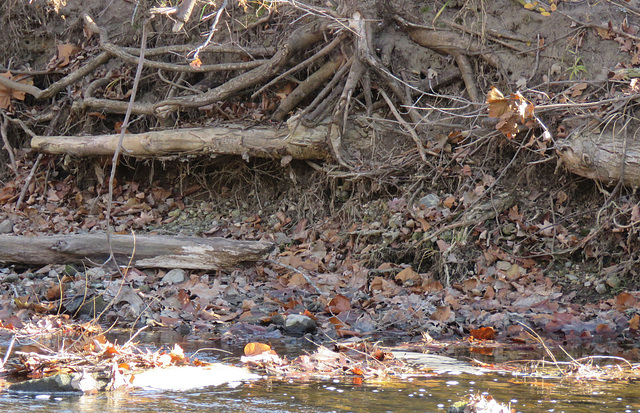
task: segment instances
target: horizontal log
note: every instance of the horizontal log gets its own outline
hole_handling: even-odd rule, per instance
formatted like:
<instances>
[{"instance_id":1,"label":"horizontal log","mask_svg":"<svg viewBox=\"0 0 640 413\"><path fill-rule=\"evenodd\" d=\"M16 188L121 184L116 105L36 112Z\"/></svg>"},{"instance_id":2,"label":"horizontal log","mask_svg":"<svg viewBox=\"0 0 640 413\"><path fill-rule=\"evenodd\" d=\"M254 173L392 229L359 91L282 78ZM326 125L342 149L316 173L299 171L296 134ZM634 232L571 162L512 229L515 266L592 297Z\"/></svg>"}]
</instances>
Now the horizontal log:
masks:
<instances>
[{"instance_id":1,"label":"horizontal log","mask_svg":"<svg viewBox=\"0 0 640 413\"><path fill-rule=\"evenodd\" d=\"M237 125L226 125L219 127L209 127L154 131L135 134L125 134L122 147L122 154L136 157L167 156L183 154L227 154L248 157L271 158L279 159L289 155L294 159L325 159L330 156L326 144L327 128L323 125L311 128L300 125L287 129L272 127L248 127ZM31 147L38 151L54 154L67 154L81 156L113 155L117 147L120 138L119 134L91 136L39 136L32 138Z\"/></svg>"},{"instance_id":2,"label":"horizontal log","mask_svg":"<svg viewBox=\"0 0 640 413\"><path fill-rule=\"evenodd\" d=\"M140 268L170 268L215 270L232 268L243 262L250 262L262 259L273 247L272 243L252 241L240 241L218 238L179 237L155 235L115 235L111 235L111 246L118 265L127 265L130 261L132 266ZM110 256L109 244L105 233L52 236L26 236L0 235L0 262L33 265L80 263L103 264Z\"/></svg>"},{"instance_id":3,"label":"horizontal log","mask_svg":"<svg viewBox=\"0 0 640 413\"><path fill-rule=\"evenodd\" d=\"M606 131L599 133L586 133L575 134L572 139L560 141L556 145L558 155L567 169L575 174L603 182L608 185L613 185L621 181L624 185L634 188L640 187L640 143L630 135L626 141L623 136L618 136Z\"/></svg>"}]
</instances>

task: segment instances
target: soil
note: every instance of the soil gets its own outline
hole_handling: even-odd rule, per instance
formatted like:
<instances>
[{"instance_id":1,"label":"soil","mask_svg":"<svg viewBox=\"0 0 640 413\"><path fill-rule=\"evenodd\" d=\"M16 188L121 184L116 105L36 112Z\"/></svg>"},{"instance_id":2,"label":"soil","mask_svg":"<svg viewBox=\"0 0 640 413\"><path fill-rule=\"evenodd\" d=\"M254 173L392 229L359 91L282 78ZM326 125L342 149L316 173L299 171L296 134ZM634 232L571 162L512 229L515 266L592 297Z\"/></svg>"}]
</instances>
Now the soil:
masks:
<instances>
[{"instance_id":1,"label":"soil","mask_svg":"<svg viewBox=\"0 0 640 413\"><path fill-rule=\"evenodd\" d=\"M48 266L41 269L5 264L1 319L7 329L44 315L15 297L53 303L54 314L89 284L92 294L113 300L100 322L171 329L186 325L191 334L218 332L220 339L241 341L282 331L281 318L300 312L313 317L323 338L358 336L424 340L428 337L468 337L482 327L492 327L500 339L532 343L523 324L566 346L592 344L602 352L624 351L629 359L639 356L633 340L639 329L638 251L639 198L634 189L577 176L563 168L554 147L537 124L510 137L496 131L483 102L469 102L469 89L460 76L460 57L414 43L398 18L458 34L475 75L474 82L484 98L494 86L508 96L517 90L536 107L539 120L560 140L602 116L634 117L635 100L601 108L580 105L633 93L634 79L610 80L612 70L639 64L639 10L618 2L561 1L547 6L550 16L511 0L420 3L396 0L387 8L373 4L363 15L376 20L374 50L390 72L404 77L409 86L427 91L422 96L407 91L422 123L416 129L428 153L423 161L410 132L393 115L378 91L387 88L384 77L373 69L367 72L374 102L368 105L366 88L356 88L347 121L363 132L341 142L349 169L336 160L279 160L185 154L161 159L121 158L114 184L113 230L274 241L278 248L265 261L216 272L192 271L177 282L165 279L168 269L139 269L122 275L112 267ZM52 100L14 99L4 113L9 142L17 157L17 171L11 170L8 154L4 152L0 217L13 235L73 233L104 230L111 159L45 155L28 183L37 154L29 150L29 135L13 119L19 119L40 135L96 135L114 132L124 116L95 108L72 109L92 81L109 73L114 80L100 96L125 102L133 83L135 67L115 59L56 95ZM80 14L87 11L119 47L139 47L142 23L133 1L8 1L0 7L5 35L0 40L0 66L16 73L48 69L50 73L33 77L34 85L44 89L100 52L97 36L89 36ZM280 98L312 71L290 75L257 98L250 97L258 87L200 109L186 108L168 117L134 114L130 132L240 122L248 125L269 124ZM231 3L224 14L226 25L215 42L270 47L280 44L299 22L301 11L281 3L269 22L251 26L267 12ZM212 20L189 22L183 32L172 34L170 19L156 15L147 47L201 42ZM163 100L169 89L152 68L144 74L137 94L141 102ZM222 85L236 73L188 74L183 90L205 91ZM56 45L73 43L81 50L62 66ZM46 295L65 273L71 277L63 298ZM208 55L203 65L243 60L228 54ZM15 209L23 185L29 186L23 207ZM47 124L58 110L62 119L48 132ZM411 115L400 97L396 105L407 120ZM296 65L319 50L314 48L291 62ZM215 13L217 5L206 4L199 15ZM337 12L353 12L349 2L340 2ZM612 339L617 343L605 350L596 346ZM117 284L134 295L117 296ZM310 95L298 110L312 102Z\"/></svg>"}]
</instances>

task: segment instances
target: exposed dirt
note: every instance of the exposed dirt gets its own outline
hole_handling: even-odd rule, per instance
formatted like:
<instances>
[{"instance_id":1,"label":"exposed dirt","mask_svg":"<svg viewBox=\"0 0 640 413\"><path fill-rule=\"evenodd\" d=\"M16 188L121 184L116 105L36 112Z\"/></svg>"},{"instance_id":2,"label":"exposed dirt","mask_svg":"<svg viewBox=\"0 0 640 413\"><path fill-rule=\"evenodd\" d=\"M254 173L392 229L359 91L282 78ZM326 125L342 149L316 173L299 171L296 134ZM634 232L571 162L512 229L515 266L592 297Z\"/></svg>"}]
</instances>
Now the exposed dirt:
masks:
<instances>
[{"instance_id":1,"label":"exposed dirt","mask_svg":"<svg viewBox=\"0 0 640 413\"><path fill-rule=\"evenodd\" d=\"M351 170L330 162L288 161L181 155L167 160L122 158L114 186L113 226L115 230L275 241L277 249L267 261L217 273L193 272L165 279L166 269L132 270L123 277L111 268L5 266L0 318L7 328L23 323L39 309L28 303L46 302L45 311L76 313L69 301L88 292L113 304L103 315L103 321L158 327L186 326L193 333L216 331L229 340L277 336L288 314L304 313L316 319L321 339L354 335L390 337L466 336L479 327L493 327L501 338L532 343L520 321L562 343L602 343L614 338L618 344L607 352L625 349L629 358L638 356L633 340L640 326L638 283L638 194L620 185L607 187L563 170L553 146L536 126L509 139L494 129L483 105L460 101L471 94L460 76L460 59L416 44L390 15L381 17L374 42L376 54L392 73L402 73L408 85L427 92L423 95L407 92L424 124L417 128L428 154L424 163L410 134L400 125L378 92L386 82L371 72L375 103L367 104L366 90L357 88L348 121L365 131L360 139L351 137L343 142ZM638 65L638 10L613 2L560 2L549 17L511 1L437 2L421 9L412 2L394 2L397 16L455 32L465 41L476 85L484 98L494 85L506 93L518 90L541 109L536 113L558 139L612 111L611 106L586 108L579 104L624 96L635 90L631 79L609 80L611 70ZM15 235L104 231L110 159L45 155L30 182L26 181L37 154L30 152L28 136L17 123L5 121L17 159L17 174L11 170L7 153L3 152L0 229ZM96 37L86 33L79 13L88 12L118 46L138 47L141 24L131 1L22 1L10 0L0 7L0 23L8 34L0 38L0 67L17 72L50 68L51 73L33 76L34 86L44 89L100 52ZM6 116L23 121L38 134L63 135L114 133L123 116L90 108L72 109L92 81L109 73L115 80L100 91L102 97L120 101L128 99L136 66L113 60L57 95L53 102L13 99ZM268 123L281 97L309 73L294 74L253 100L247 92L200 109L186 109L169 117L134 115L130 132L233 122ZM301 12L282 3L269 22L243 30L265 15L232 4L224 16L227 25L217 42L232 40L243 47L274 47L298 24ZM148 47L199 42L211 22L192 22L183 33L171 34L171 20L156 17ZM141 102L163 100L170 89L152 69L144 73L138 95ZM184 89L206 91L225 83L234 73L189 74ZM56 62L56 45L73 43L81 49L66 66ZM203 64L242 61L226 53L203 57ZM66 272L70 277L62 299L50 292ZM635 100L614 108L617 115L633 117ZM45 131L52 116L59 109L63 115L53 131ZM22 209L15 210L21 188L29 183ZM217 6L206 3L200 14L216 13ZM318 50L314 49L292 62L298 63ZM96 313L85 309L81 316L92 317Z\"/></svg>"}]
</instances>

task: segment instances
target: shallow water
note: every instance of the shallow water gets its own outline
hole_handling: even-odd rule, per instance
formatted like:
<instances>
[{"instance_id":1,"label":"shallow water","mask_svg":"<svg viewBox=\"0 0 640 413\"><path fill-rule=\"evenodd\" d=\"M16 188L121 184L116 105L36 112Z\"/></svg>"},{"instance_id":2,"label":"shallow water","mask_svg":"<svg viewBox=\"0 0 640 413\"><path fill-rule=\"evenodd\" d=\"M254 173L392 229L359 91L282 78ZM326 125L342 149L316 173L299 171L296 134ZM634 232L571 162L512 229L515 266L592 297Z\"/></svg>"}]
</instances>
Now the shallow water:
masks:
<instances>
[{"instance_id":1,"label":"shallow water","mask_svg":"<svg viewBox=\"0 0 640 413\"><path fill-rule=\"evenodd\" d=\"M526 381L506 375L486 375L482 376L452 376L378 383L355 384L342 382L321 382L305 383L260 381L234 386L222 386L185 392L157 392L138 390L130 392L106 395L37 397L11 394L0 394L0 411L25 412L29 411L48 412L150 412L197 411L242 412L445 412L450 405L468 395L487 391L498 401L509 403L519 412L569 412L573 413L614 412L640 412L640 384L589 384L561 383L557 381Z\"/></svg>"},{"instance_id":2,"label":"shallow water","mask_svg":"<svg viewBox=\"0 0 640 413\"><path fill-rule=\"evenodd\" d=\"M266 379L248 383L239 383L183 392L167 392L136 390L125 393L90 395L40 396L0 393L0 411L25 412L134 412L216 411L223 412L446 412L449 406L469 395L487 392L499 402L510 403L516 412L560 412L583 413L606 412L640 412L640 384L616 383L578 383L572 381L525 379L507 374L488 374L483 376L449 375L429 378L399 379L385 382L357 384L347 381L313 382L308 383L275 381ZM221 347L210 341L186 341L180 335L148 333L142 336L141 341L149 345L178 342L188 354L202 348ZM237 362L242 345L230 345L218 350L200 351L196 357L210 361ZM299 340L285 340L275 347L279 354L286 354L291 357L305 350Z\"/></svg>"}]
</instances>

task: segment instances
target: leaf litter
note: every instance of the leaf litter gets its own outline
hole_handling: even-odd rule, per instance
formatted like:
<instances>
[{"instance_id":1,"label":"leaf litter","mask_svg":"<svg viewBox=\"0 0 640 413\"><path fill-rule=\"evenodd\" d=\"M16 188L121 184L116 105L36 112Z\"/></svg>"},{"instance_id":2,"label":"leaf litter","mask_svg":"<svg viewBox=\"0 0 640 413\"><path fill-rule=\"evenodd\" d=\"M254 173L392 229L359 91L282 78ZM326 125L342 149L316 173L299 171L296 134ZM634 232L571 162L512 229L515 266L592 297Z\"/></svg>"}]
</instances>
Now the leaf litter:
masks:
<instances>
[{"instance_id":1,"label":"leaf litter","mask_svg":"<svg viewBox=\"0 0 640 413\"><path fill-rule=\"evenodd\" d=\"M586 276L582 286L609 293L596 300L576 303L580 291L564 288L548 272L558 248L570 251L583 246L586 257L597 259L604 253L591 236L568 224L558 223L554 214L569 209L572 199L561 189L551 196L551 210L525 215L522 203L491 212L500 223L499 228L482 219L467 223L471 233L460 234L451 220L476 208L500 177L469 162L441 169L441 176L467 182L464 192L442 191L418 202L404 194L366 205L380 214L345 224L339 221L298 219L285 208L271 215L215 213L217 204L196 209L189 196L203 189L199 183L177 192L170 185L123 179L115 183L114 224L117 232L150 229L161 230L204 213L210 218L194 231L205 236L277 241L281 247L268 260L230 271L185 271L180 275L163 269L103 268L96 266L49 265L41 268L2 267L3 288L0 298L0 320L5 337L20 340L37 338L39 346L52 340L65 346L48 346L45 358L36 353L4 365L14 373L36 378L65 369L85 369L76 352L103 369L107 361L129 368L192 363L179 349L142 351L131 343L121 346L107 342L94 319L106 326L116 321L132 328L179 329L193 338L212 335L215 341L239 345L282 338L287 317L302 314L316 324L318 331L313 338L323 342L316 352L287 362L269 349L248 351L245 362L285 378L294 374L308 378L346 376L354 379L394 374L407 368L381 347L370 344L377 339L403 341L414 350L444 353L463 346L472 354L491 356L500 348L541 346L528 328L544 334L544 346L572 349L589 345L597 351L638 359L637 339L640 317L636 312L640 298L636 291L624 291L616 277L625 265L612 263L602 269L603 279ZM102 229L107 181L104 164L94 164L95 185L83 186L47 155L34 180L27 180L31 166L22 152L17 175L0 189L6 232L17 234L67 234ZM539 126L532 101L519 92L507 95L492 87L487 98L489 116L499 119L496 128L512 141L522 130ZM594 27L598 36L618 43L621 50L637 60L638 46L629 35L636 30L608 23L608 27ZM463 143L469 132L456 130L441 140L441 149L463 160L470 153ZM451 279L420 265L422 258L441 268L472 262L474 273L465 279ZM73 66L77 47L61 44L49 67L63 69ZM616 378L585 372L595 359L578 359L570 361L565 372L579 371L575 378ZM0 107L24 99L24 94L0 86ZM389 259L388 251L418 250L422 255L419 260ZM461 247L471 235L481 253L469 258ZM567 90L572 99L582 98L589 84L580 82ZM544 135L525 144L545 153L548 138ZM24 186L28 189L23 211L15 212L15 205ZM541 195L534 190L520 197L528 203L539 203ZM117 86L104 93L119 100L127 96ZM637 221L638 209L626 204L631 222ZM549 15L535 3L524 3L524 7ZM24 83L30 82L7 73L2 76ZM615 79L624 79L627 72L615 71ZM43 332L51 336L45 340L37 335Z\"/></svg>"}]
</instances>

